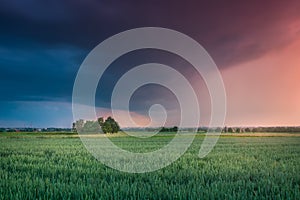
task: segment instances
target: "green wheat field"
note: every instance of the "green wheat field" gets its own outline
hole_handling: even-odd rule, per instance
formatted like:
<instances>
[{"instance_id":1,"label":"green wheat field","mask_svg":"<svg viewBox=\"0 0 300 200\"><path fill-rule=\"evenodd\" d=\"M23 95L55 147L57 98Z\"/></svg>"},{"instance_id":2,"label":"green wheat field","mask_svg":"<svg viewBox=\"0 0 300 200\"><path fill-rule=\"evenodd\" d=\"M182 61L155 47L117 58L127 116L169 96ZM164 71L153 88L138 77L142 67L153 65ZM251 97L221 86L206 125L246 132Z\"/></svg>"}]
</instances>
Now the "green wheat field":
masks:
<instances>
[{"instance_id":1,"label":"green wheat field","mask_svg":"<svg viewBox=\"0 0 300 200\"><path fill-rule=\"evenodd\" d=\"M222 136L213 150L207 157L201 159L197 157L204 136L200 134L196 136L195 140L186 153L179 159L167 167L154 172L139 174L132 174L118 171L102 164L93 157L85 148L78 137L74 134L40 133L0 133L0 199L143 199L271 199L300 199L300 137L279 137L275 134L271 137L252 137ZM110 138L115 144L125 149L137 152L153 151L165 145L173 138L174 134L164 134L145 139L134 139L128 136L118 135Z\"/></svg>"}]
</instances>

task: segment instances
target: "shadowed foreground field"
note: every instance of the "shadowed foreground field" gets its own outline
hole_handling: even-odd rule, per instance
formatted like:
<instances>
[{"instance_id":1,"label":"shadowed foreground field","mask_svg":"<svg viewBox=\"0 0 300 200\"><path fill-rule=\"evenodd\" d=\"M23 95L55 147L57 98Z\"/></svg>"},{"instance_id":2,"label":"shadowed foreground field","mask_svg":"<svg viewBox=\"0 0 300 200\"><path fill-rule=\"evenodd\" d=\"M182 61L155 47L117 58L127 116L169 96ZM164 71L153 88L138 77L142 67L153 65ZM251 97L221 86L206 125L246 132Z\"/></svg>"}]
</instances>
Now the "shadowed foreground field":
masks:
<instances>
[{"instance_id":1,"label":"shadowed foreground field","mask_svg":"<svg viewBox=\"0 0 300 200\"><path fill-rule=\"evenodd\" d=\"M155 172L140 174L130 174L118 171L105 166L92 157L84 147L80 140L72 135L4 133L0 135L0 199L300 199L300 137L252 137L221 137L213 151L203 159L196 157L204 137L198 135L185 155L169 166ZM110 138L114 143L127 150L138 152L153 151L165 145L172 139L173 134L144 139L137 139L121 136Z\"/></svg>"}]
</instances>

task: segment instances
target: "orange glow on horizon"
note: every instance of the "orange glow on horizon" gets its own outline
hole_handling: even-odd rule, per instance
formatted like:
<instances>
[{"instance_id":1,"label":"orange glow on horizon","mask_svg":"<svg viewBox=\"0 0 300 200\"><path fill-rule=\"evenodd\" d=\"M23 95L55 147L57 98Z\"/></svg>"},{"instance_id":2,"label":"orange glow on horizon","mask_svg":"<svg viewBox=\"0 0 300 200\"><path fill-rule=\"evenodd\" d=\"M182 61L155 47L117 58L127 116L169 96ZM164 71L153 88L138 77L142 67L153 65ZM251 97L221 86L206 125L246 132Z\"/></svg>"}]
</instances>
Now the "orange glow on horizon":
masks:
<instances>
[{"instance_id":1,"label":"orange glow on horizon","mask_svg":"<svg viewBox=\"0 0 300 200\"><path fill-rule=\"evenodd\" d=\"M300 37L288 46L282 49L275 49L264 56L258 59L222 70L224 80L227 91L228 103L228 111L226 124L230 125L277 126L296 126L300 125L300 55Z\"/></svg>"}]
</instances>

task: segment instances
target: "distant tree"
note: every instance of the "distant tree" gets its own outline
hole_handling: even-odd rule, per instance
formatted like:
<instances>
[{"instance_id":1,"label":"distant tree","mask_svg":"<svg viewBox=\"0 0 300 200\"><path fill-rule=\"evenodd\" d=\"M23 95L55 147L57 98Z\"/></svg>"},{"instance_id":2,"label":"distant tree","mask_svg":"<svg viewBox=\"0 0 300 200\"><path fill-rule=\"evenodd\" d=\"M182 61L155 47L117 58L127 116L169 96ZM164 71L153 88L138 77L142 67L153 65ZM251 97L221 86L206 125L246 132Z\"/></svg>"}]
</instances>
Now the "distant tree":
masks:
<instances>
[{"instance_id":1,"label":"distant tree","mask_svg":"<svg viewBox=\"0 0 300 200\"><path fill-rule=\"evenodd\" d=\"M234 131L235 130L231 127L230 127L226 130L228 130L228 133L233 133Z\"/></svg>"},{"instance_id":2,"label":"distant tree","mask_svg":"<svg viewBox=\"0 0 300 200\"><path fill-rule=\"evenodd\" d=\"M245 127L245 132L251 132L251 130L248 126L246 129Z\"/></svg>"},{"instance_id":3,"label":"distant tree","mask_svg":"<svg viewBox=\"0 0 300 200\"><path fill-rule=\"evenodd\" d=\"M214 130L214 132L222 132L222 128L220 127L216 127Z\"/></svg>"},{"instance_id":4,"label":"distant tree","mask_svg":"<svg viewBox=\"0 0 300 200\"><path fill-rule=\"evenodd\" d=\"M102 128L103 133L117 133L120 129L120 127L116 121L111 117L109 117L104 121L103 117L101 117L96 120L98 121L86 121L86 122L82 119L77 120L77 121L72 124L72 130L75 131L81 131L81 133L85 133L90 132L96 133L100 131Z\"/></svg>"},{"instance_id":5,"label":"distant tree","mask_svg":"<svg viewBox=\"0 0 300 200\"><path fill-rule=\"evenodd\" d=\"M161 132L167 132L169 130L167 128L163 127L162 127L160 131Z\"/></svg>"},{"instance_id":6,"label":"distant tree","mask_svg":"<svg viewBox=\"0 0 300 200\"><path fill-rule=\"evenodd\" d=\"M175 126L172 128L172 132L178 132L178 128L179 127Z\"/></svg>"},{"instance_id":7,"label":"distant tree","mask_svg":"<svg viewBox=\"0 0 300 200\"><path fill-rule=\"evenodd\" d=\"M84 120L82 119L80 119L76 121L75 124L75 128L77 132L82 130L84 126Z\"/></svg>"},{"instance_id":8,"label":"distant tree","mask_svg":"<svg viewBox=\"0 0 300 200\"><path fill-rule=\"evenodd\" d=\"M102 126L104 122L104 121L103 117L99 117L101 118L98 118L98 122L101 127L102 127Z\"/></svg>"},{"instance_id":9,"label":"distant tree","mask_svg":"<svg viewBox=\"0 0 300 200\"><path fill-rule=\"evenodd\" d=\"M103 118L99 118L98 121L98 122L100 125L103 132L104 133L118 133L116 132L120 131L120 127L118 123L111 117L108 117L103 123Z\"/></svg>"},{"instance_id":10,"label":"distant tree","mask_svg":"<svg viewBox=\"0 0 300 200\"><path fill-rule=\"evenodd\" d=\"M72 132L76 132L76 123L74 121L72 124Z\"/></svg>"},{"instance_id":11,"label":"distant tree","mask_svg":"<svg viewBox=\"0 0 300 200\"><path fill-rule=\"evenodd\" d=\"M252 130L252 132L262 132L262 127L254 127Z\"/></svg>"},{"instance_id":12,"label":"distant tree","mask_svg":"<svg viewBox=\"0 0 300 200\"><path fill-rule=\"evenodd\" d=\"M199 127L197 130L197 132L203 132L204 133L208 131L208 127Z\"/></svg>"},{"instance_id":13,"label":"distant tree","mask_svg":"<svg viewBox=\"0 0 300 200\"><path fill-rule=\"evenodd\" d=\"M92 132L94 133L99 132L100 128L99 124L95 121L86 121L84 125L82 130L84 131L82 132Z\"/></svg>"},{"instance_id":14,"label":"distant tree","mask_svg":"<svg viewBox=\"0 0 300 200\"><path fill-rule=\"evenodd\" d=\"M175 126L171 128L162 127L159 132L178 132L178 128L179 127Z\"/></svg>"}]
</instances>

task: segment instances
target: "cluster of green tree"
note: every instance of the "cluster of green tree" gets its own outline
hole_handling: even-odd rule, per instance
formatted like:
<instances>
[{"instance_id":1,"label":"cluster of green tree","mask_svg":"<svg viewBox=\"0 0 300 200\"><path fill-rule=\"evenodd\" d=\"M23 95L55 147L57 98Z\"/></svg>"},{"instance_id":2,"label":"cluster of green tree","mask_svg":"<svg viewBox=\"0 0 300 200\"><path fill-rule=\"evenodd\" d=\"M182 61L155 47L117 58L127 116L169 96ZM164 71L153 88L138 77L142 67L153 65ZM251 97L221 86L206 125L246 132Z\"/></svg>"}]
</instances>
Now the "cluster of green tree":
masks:
<instances>
[{"instance_id":1,"label":"cluster of green tree","mask_svg":"<svg viewBox=\"0 0 300 200\"><path fill-rule=\"evenodd\" d=\"M178 127L176 126L172 127L169 128L167 127L162 127L159 132L177 132L178 131Z\"/></svg>"},{"instance_id":2,"label":"cluster of green tree","mask_svg":"<svg viewBox=\"0 0 300 200\"><path fill-rule=\"evenodd\" d=\"M251 132L283 132L281 133L288 132L300 132L300 127L287 127L280 126L276 127L259 127L249 128Z\"/></svg>"},{"instance_id":3,"label":"cluster of green tree","mask_svg":"<svg viewBox=\"0 0 300 200\"><path fill-rule=\"evenodd\" d=\"M80 119L73 123L72 130L75 131L82 133L96 133L100 132L107 133L118 133L116 132L120 131L120 127L118 123L111 117L108 117L105 121L103 117L99 117L97 121L93 121L91 120L85 121L82 119Z\"/></svg>"},{"instance_id":4,"label":"cluster of green tree","mask_svg":"<svg viewBox=\"0 0 300 200\"><path fill-rule=\"evenodd\" d=\"M100 125L103 132L104 133L118 133L116 132L120 131L120 127L118 123L111 117L108 117L104 122L104 120L101 116L99 119L98 117L98 122Z\"/></svg>"}]
</instances>

